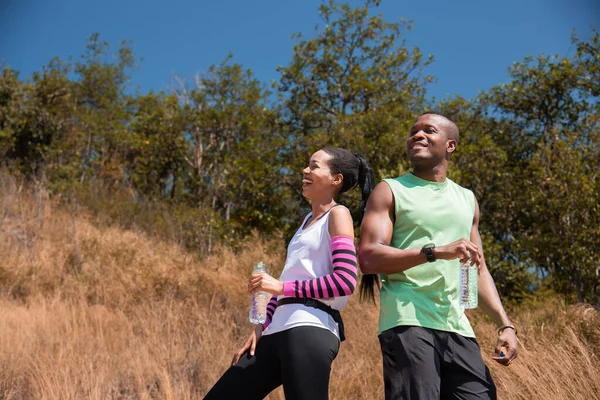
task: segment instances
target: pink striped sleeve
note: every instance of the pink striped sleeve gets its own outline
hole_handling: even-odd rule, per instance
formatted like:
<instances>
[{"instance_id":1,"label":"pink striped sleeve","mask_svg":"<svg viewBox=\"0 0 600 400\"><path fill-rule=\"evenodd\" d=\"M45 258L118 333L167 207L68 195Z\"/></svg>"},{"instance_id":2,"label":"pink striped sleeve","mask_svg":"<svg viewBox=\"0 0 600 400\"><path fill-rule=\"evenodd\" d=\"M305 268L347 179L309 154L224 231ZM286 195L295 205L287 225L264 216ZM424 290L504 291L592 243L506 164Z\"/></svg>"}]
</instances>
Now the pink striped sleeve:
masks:
<instances>
[{"instance_id":1,"label":"pink striped sleeve","mask_svg":"<svg viewBox=\"0 0 600 400\"><path fill-rule=\"evenodd\" d=\"M284 295L292 297L327 298L351 295L356 287L357 275L357 262L356 251L353 238L346 236L335 236L331 241L333 272L327 275L310 280L298 281L288 281L284 282Z\"/></svg>"},{"instance_id":2,"label":"pink striped sleeve","mask_svg":"<svg viewBox=\"0 0 600 400\"><path fill-rule=\"evenodd\" d=\"M266 320L264 324L263 325L263 330L267 328L271 322L276 308L277 308L277 295L273 295L267 305L266 310Z\"/></svg>"}]
</instances>

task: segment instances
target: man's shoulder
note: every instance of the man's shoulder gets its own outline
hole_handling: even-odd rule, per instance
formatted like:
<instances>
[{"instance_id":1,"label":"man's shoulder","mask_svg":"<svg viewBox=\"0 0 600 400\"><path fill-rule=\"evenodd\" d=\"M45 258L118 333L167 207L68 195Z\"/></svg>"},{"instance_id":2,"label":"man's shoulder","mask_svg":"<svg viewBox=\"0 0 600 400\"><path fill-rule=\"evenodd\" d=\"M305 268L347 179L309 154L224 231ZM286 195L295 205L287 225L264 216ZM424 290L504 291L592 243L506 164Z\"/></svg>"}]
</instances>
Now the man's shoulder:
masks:
<instances>
[{"instance_id":1,"label":"man's shoulder","mask_svg":"<svg viewBox=\"0 0 600 400\"><path fill-rule=\"evenodd\" d=\"M453 187L457 190L468 193L472 194L473 193L472 190L466 187L460 185L449 178L447 178L448 182L448 185Z\"/></svg>"},{"instance_id":2,"label":"man's shoulder","mask_svg":"<svg viewBox=\"0 0 600 400\"><path fill-rule=\"evenodd\" d=\"M454 189L455 193L459 194L460 198L461 198L468 202L474 210L475 208L475 195L474 193L471 189L464 187L460 185L448 178L449 183L448 186L449 187Z\"/></svg>"}]
</instances>

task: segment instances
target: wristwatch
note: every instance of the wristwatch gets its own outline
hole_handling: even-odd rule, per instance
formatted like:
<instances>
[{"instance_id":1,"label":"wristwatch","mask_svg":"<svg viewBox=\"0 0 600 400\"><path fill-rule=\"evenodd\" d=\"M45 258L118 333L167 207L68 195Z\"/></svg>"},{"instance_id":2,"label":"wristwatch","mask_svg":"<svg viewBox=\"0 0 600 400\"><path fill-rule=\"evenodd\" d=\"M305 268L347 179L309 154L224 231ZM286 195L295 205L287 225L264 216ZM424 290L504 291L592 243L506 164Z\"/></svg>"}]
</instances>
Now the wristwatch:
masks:
<instances>
[{"instance_id":1,"label":"wristwatch","mask_svg":"<svg viewBox=\"0 0 600 400\"><path fill-rule=\"evenodd\" d=\"M435 256L433 252L434 247L435 249L435 244L433 243L428 243L422 247L421 252L425 254L428 262L435 262Z\"/></svg>"}]
</instances>

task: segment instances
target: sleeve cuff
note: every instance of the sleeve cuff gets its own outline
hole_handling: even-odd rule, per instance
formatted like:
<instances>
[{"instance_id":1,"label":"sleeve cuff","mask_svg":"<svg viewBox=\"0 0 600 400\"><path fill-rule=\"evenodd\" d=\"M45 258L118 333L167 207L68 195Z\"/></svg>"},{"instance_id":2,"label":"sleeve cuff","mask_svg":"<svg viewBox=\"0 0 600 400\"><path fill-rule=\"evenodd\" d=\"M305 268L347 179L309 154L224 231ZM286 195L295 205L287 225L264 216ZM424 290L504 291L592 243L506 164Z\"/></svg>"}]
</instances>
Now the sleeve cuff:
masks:
<instances>
[{"instance_id":1,"label":"sleeve cuff","mask_svg":"<svg viewBox=\"0 0 600 400\"><path fill-rule=\"evenodd\" d=\"M284 284L283 295L289 297L296 297L295 288L295 281L285 281Z\"/></svg>"}]
</instances>

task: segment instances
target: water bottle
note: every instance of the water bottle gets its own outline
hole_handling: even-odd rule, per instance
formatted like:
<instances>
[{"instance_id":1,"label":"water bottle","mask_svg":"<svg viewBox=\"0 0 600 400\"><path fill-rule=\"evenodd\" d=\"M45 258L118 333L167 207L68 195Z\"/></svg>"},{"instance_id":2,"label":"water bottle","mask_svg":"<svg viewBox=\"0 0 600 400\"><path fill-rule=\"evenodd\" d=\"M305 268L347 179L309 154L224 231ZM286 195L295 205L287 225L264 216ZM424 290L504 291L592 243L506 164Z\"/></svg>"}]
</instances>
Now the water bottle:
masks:
<instances>
[{"instance_id":1,"label":"water bottle","mask_svg":"<svg viewBox=\"0 0 600 400\"><path fill-rule=\"evenodd\" d=\"M459 290L459 302L461 307L468 309L476 308L478 304L478 271L476 265L471 266L469 261L466 263L461 263L460 267Z\"/></svg>"},{"instance_id":2,"label":"water bottle","mask_svg":"<svg viewBox=\"0 0 600 400\"><path fill-rule=\"evenodd\" d=\"M269 293L260 291L251 296L251 303L249 315L249 321L253 324L257 324L266 322L266 307L269 300ZM252 272L252 274L262 273L266 273L263 262L258 262L256 266Z\"/></svg>"}]
</instances>

